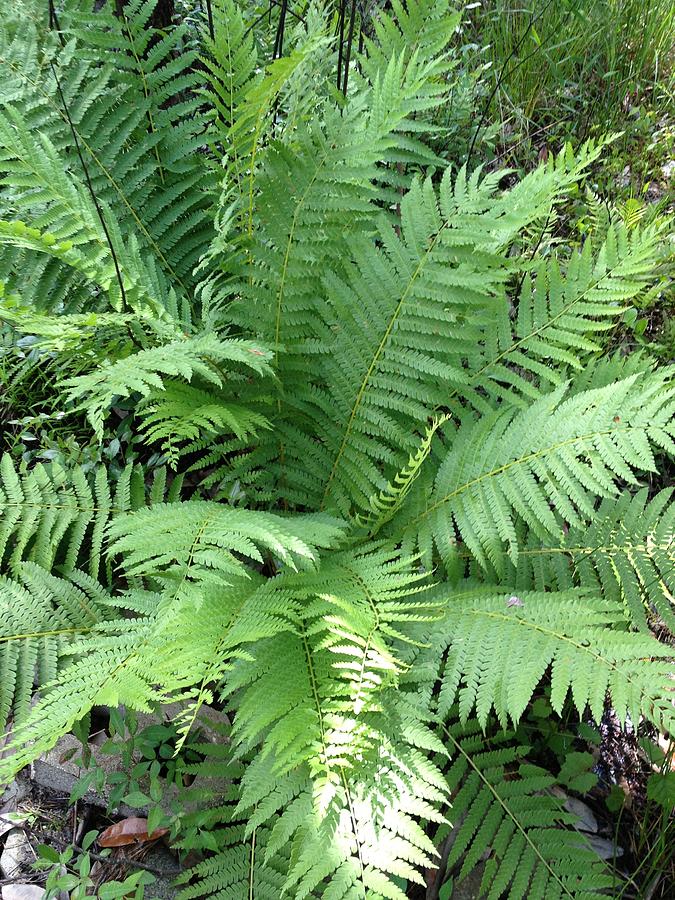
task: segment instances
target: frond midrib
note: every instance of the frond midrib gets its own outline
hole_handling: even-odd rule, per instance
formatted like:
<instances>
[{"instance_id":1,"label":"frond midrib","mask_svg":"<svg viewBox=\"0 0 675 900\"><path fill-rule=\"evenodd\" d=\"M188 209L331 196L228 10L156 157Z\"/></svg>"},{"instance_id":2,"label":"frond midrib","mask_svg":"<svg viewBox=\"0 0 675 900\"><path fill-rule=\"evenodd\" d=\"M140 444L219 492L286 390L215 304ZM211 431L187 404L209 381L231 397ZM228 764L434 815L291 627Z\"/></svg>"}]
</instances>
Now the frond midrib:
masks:
<instances>
[{"instance_id":1,"label":"frond midrib","mask_svg":"<svg viewBox=\"0 0 675 900\"><path fill-rule=\"evenodd\" d=\"M480 475L461 485L435 502L411 521L410 525L416 525L455 497L472 487L515 467L554 453L562 448L584 443L593 439L618 433L627 433L631 431L644 432L645 428L636 426L623 426L619 428L609 428L576 436L519 457Z\"/></svg>"},{"instance_id":2,"label":"frond midrib","mask_svg":"<svg viewBox=\"0 0 675 900\"><path fill-rule=\"evenodd\" d=\"M431 239L423 257L418 263L403 292L391 317L361 384L356 396L346 425L344 434L336 455L326 483L320 509L324 509L327 502L331 486L337 472L339 464L348 442L358 410L362 402L371 377L384 351L394 326L413 287L430 257L443 231L449 226L449 222L445 220Z\"/></svg>"}]
</instances>

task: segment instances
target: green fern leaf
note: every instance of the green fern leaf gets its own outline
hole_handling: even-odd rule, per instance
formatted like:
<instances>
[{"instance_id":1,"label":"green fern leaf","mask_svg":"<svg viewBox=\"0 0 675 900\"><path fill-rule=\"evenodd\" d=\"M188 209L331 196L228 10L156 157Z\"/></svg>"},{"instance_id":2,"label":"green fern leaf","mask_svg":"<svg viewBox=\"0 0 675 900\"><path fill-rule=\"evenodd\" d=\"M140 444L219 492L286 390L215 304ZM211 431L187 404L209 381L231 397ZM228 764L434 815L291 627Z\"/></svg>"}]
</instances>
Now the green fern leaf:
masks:
<instances>
[{"instance_id":1,"label":"green fern leaf","mask_svg":"<svg viewBox=\"0 0 675 900\"><path fill-rule=\"evenodd\" d=\"M461 720L465 722L475 708L478 721L484 726L493 707L503 727L509 718L517 723L545 672L551 667L551 704L559 714L569 691L580 716L588 706L596 722L601 720L607 695L620 718L630 715L635 722L642 714L660 727L668 727L674 715L669 697L670 685L668 648L651 637L627 632L621 607L577 590L558 593L523 592L512 596L486 586L466 587L447 594L448 613L436 632L438 644L431 657L439 659L438 648L447 648L447 658L443 664L439 711L445 715L458 699Z\"/></svg>"},{"instance_id":2,"label":"green fern leaf","mask_svg":"<svg viewBox=\"0 0 675 900\"><path fill-rule=\"evenodd\" d=\"M238 363L260 374L270 372L267 362L269 354L256 343L237 339L220 340L213 333L193 338L189 338L138 352L126 358L102 365L98 370L90 374L69 379L63 383L70 401L81 401L77 408L85 410L97 436L102 439L104 417L116 397L125 398L136 392L145 397L164 389L163 375L179 375L188 381L196 376L217 387L223 382L219 366L221 362Z\"/></svg>"},{"instance_id":3,"label":"green fern leaf","mask_svg":"<svg viewBox=\"0 0 675 900\"><path fill-rule=\"evenodd\" d=\"M595 515L595 498L617 496L619 482L636 483L635 471L655 471L653 448L673 452L673 391L668 370L651 375L633 376L612 385L567 396L565 385L532 404L528 410L501 409L476 421L469 417L454 433L451 448L441 463L430 497L417 497L421 509L406 528L410 536L424 545L429 530L444 560L451 566L456 556L458 534L481 564L502 567L504 546L513 563L520 555L515 520L521 517L542 540L562 534L562 520L579 529Z\"/></svg>"}]
</instances>

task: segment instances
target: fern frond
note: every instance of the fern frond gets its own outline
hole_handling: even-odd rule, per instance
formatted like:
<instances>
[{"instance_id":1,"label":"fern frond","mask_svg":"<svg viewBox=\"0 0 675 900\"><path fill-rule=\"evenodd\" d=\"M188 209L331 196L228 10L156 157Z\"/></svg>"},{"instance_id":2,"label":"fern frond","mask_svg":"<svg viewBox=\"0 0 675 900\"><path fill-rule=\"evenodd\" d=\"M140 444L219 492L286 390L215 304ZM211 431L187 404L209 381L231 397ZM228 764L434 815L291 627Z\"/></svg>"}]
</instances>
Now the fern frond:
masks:
<instances>
[{"instance_id":1,"label":"fern frond","mask_svg":"<svg viewBox=\"0 0 675 900\"><path fill-rule=\"evenodd\" d=\"M75 659L55 680L45 685L42 698L15 733L12 748L15 754L0 766L0 780L16 766L21 767L47 749L96 703L114 706L124 703L131 708L148 712L157 704L182 695L187 699L199 690L203 679L222 672L241 651L241 647L290 628L294 611L282 608L283 596L262 587L259 577L243 578L239 575L230 586L202 584L199 597L207 602L188 605L175 601L181 596L179 584L168 585L165 594L137 589L110 599L109 608L119 610L118 615L98 624L78 640L71 640L64 652ZM127 610L133 613L132 617L122 614Z\"/></svg>"},{"instance_id":2,"label":"fern frond","mask_svg":"<svg viewBox=\"0 0 675 900\"><path fill-rule=\"evenodd\" d=\"M654 274L662 254L664 223L629 232L624 226L610 225L600 251L593 258L590 238L580 252L571 256L563 273L557 258L537 264L533 277L526 273L517 301L517 315L513 334L506 303L500 307L500 321L486 330L478 352L471 358L470 390L461 390L479 409L486 409L483 391L525 406L549 386L557 387L569 371L581 370L586 359L603 349L596 336L614 326L628 305L654 285Z\"/></svg>"},{"instance_id":3,"label":"fern frond","mask_svg":"<svg viewBox=\"0 0 675 900\"><path fill-rule=\"evenodd\" d=\"M412 60L405 64L402 56L392 57L381 78L352 97L345 108L327 106L322 122L307 126L297 122L291 142L278 144L269 150L256 183L256 238L252 251L253 271L246 270L253 283L243 288L246 303L236 307L237 320L274 346L276 354L284 346L280 364L292 368L294 348L309 334L307 316L313 309L312 296L322 293L321 280L325 267L345 254L345 239L360 230L370 231L380 210L372 201L390 202L378 186L406 149L411 162L442 164L420 141L417 150L401 134L421 104L434 64ZM286 184L289 190L279 195L278 184Z\"/></svg>"},{"instance_id":4,"label":"fern frond","mask_svg":"<svg viewBox=\"0 0 675 900\"><path fill-rule=\"evenodd\" d=\"M110 553L124 555L123 566L128 575L154 575L167 574L179 581L194 578L227 582L229 575L242 574L244 567L238 556L263 564L262 550L272 554L292 568L311 567L317 558L317 549L334 546L344 534L342 522L327 516L312 514L302 517L285 518L271 513L237 508L204 500L191 500L180 503L160 504L115 518L109 526Z\"/></svg>"},{"instance_id":5,"label":"fern frond","mask_svg":"<svg viewBox=\"0 0 675 900\"><path fill-rule=\"evenodd\" d=\"M246 840L243 825L235 825L228 828L225 845L216 855L195 866L179 877L177 884L185 883L190 879L196 882L178 892L178 900L195 900L193 898L218 896L224 900L237 900L251 894L261 900L278 900L283 894L286 877L285 868L271 863L265 864L263 860L268 829L261 829Z\"/></svg>"},{"instance_id":6,"label":"fern frond","mask_svg":"<svg viewBox=\"0 0 675 900\"><path fill-rule=\"evenodd\" d=\"M105 467L99 466L92 480L81 467L65 469L55 463L39 464L25 473L17 471L8 453L0 457L0 562L14 574L18 572L22 561L34 562L48 571L55 567L70 577L77 568L86 569L93 578L101 577L102 549L104 532L108 522L116 515L145 505L147 497L143 471L140 466L127 465L119 475L114 490ZM161 499L164 492L160 473L155 488L155 499ZM171 489L178 490L181 479L177 479Z\"/></svg>"},{"instance_id":7,"label":"fern frond","mask_svg":"<svg viewBox=\"0 0 675 900\"><path fill-rule=\"evenodd\" d=\"M671 489L664 489L649 500L647 487L632 495L626 491L619 498L602 500L589 525L571 527L556 537L542 541L534 536L524 534L513 584L522 587L568 589L575 585L601 592L606 599L622 605L625 615L635 627L646 630L650 622L661 620L671 631L675 629L673 565L675 558L675 523Z\"/></svg>"},{"instance_id":8,"label":"fern frond","mask_svg":"<svg viewBox=\"0 0 675 900\"><path fill-rule=\"evenodd\" d=\"M234 190L237 197L243 235L250 240L253 234L254 214L256 202L256 182L260 166L265 158L265 144L269 137L270 126L276 102L283 92L289 90L295 80L301 78L306 64L326 46L326 39L321 33L309 33L302 44L293 50L289 56L281 57L270 64L262 78L249 78L245 93L236 107L236 115L230 128L224 133L217 134L220 139L225 138L229 154L227 174L226 191ZM242 32L243 28L237 9L233 5L224 9L225 15L234 34ZM218 95L222 90L222 68L215 71L211 67L210 88ZM219 66L219 51L216 52L214 63ZM223 50L230 52L228 44Z\"/></svg>"},{"instance_id":9,"label":"fern frond","mask_svg":"<svg viewBox=\"0 0 675 900\"><path fill-rule=\"evenodd\" d=\"M249 404L232 401L228 395L222 396L215 390L208 391L176 381L166 380L162 391L152 391L136 411L141 421L140 430L145 441L150 443L161 442L163 451L169 464L175 467L182 450L189 453L202 442L212 444L214 438L233 433L242 443L256 436L259 430L271 428L267 418ZM260 406L261 399L258 394L255 399Z\"/></svg>"},{"instance_id":10,"label":"fern frond","mask_svg":"<svg viewBox=\"0 0 675 900\"><path fill-rule=\"evenodd\" d=\"M52 315L36 312L30 307L25 307L17 296L4 297L0 294L0 321L10 326L17 333L34 337L39 349L59 353L66 350L71 351L77 348L86 353L87 345L93 350L106 342L108 335L112 338L128 333L134 326L143 323L152 329L161 324L149 319L143 320L135 316L116 313L65 314L57 317ZM68 365L69 360L63 359L64 367ZM139 327L140 335L144 334Z\"/></svg>"},{"instance_id":11,"label":"fern frond","mask_svg":"<svg viewBox=\"0 0 675 900\"><path fill-rule=\"evenodd\" d=\"M63 238L82 229L81 213L62 190L67 181L81 188L84 205L92 207L83 166L73 144L75 134L96 195L106 215L109 231L114 226L144 249L145 267L164 273L179 293L185 293L192 284L192 271L212 235L208 195L215 190L215 173L200 150L205 122L193 93L198 81L193 65L195 54L181 46L185 38L184 26L162 35L147 26L152 4L126 3L124 17L115 16L110 9L85 12L79 4L66 4L59 18L65 47L59 47L53 34L41 35L49 49L39 60L37 73L29 64L30 58L7 61L18 88L3 111L19 129L14 136L4 134L0 165L12 186L13 215L18 213L43 229L49 227ZM17 258L13 269L22 264L33 266L33 259ZM155 297L162 298L172 291L166 283ZM58 158L58 165L50 165L50 147ZM55 275L58 285L64 284L65 272ZM118 260L126 254L117 246ZM31 132L42 136L36 143Z\"/></svg>"},{"instance_id":12,"label":"fern frond","mask_svg":"<svg viewBox=\"0 0 675 900\"><path fill-rule=\"evenodd\" d=\"M116 277L112 258L104 253L96 254L80 252L72 240L58 240L53 234L28 227L21 221L7 222L2 221L0 225L0 245L24 248L47 254L84 275L88 281L108 292Z\"/></svg>"},{"instance_id":13,"label":"fern frond","mask_svg":"<svg viewBox=\"0 0 675 900\"><path fill-rule=\"evenodd\" d=\"M402 53L412 55L419 51L426 57L441 56L448 46L461 19L461 13L447 9L449 5L441 0L412 0L404 5L396 0L388 8L379 10L377 16L373 18L373 37L365 36L364 44L366 49L361 65L371 81L375 81L386 68L391 58Z\"/></svg>"},{"instance_id":14,"label":"fern frond","mask_svg":"<svg viewBox=\"0 0 675 900\"><path fill-rule=\"evenodd\" d=\"M426 813L439 822L442 818L433 810L446 794L440 771L426 758L425 749L444 754L442 745L415 715L414 707L383 700L382 714L364 713L356 719L341 712L340 700L333 698L329 656L305 637L288 633L260 646L253 671L243 660L230 683L230 689L251 683L238 704L238 720L246 724L241 736L255 744L251 735L268 724L269 736L243 777L239 809L260 822L256 809L272 815L284 800L284 779L293 778L296 768L287 773L290 758L307 760L305 793L310 795L291 803L273 826L281 841L298 839L298 854L291 861L286 889L302 897L321 886L341 897L364 897L370 888L387 896L404 897L391 876L424 883L415 865L434 865L435 851L414 818ZM267 713L254 701L255 694L271 698ZM296 677L288 678L289 668L280 664L286 658Z\"/></svg>"},{"instance_id":15,"label":"fern frond","mask_svg":"<svg viewBox=\"0 0 675 900\"><path fill-rule=\"evenodd\" d=\"M107 627L101 624L81 640L68 645L67 654L75 657L54 680L43 685L41 698L32 708L28 716L13 730L11 748L14 755L0 762L0 781L8 780L22 767L31 762L53 746L61 735L87 714L96 702L116 706L125 701L133 708L150 712L153 704L161 702L162 696L155 688L147 665L138 665L139 648L148 645L151 632L149 622L143 618L112 620Z\"/></svg>"},{"instance_id":16,"label":"fern frond","mask_svg":"<svg viewBox=\"0 0 675 900\"><path fill-rule=\"evenodd\" d=\"M561 535L563 520L578 529L595 516L596 498L617 496L619 483L636 484L636 471L655 471L654 450L673 453L673 416L675 397L668 369L656 373L630 377L606 387L569 395L566 384L532 404L528 410L500 409L475 421L469 416L452 435L452 446L441 463L431 493L412 495L413 505L406 508L408 537L426 549L432 537L447 565L453 565L459 535L479 562L502 568L504 548L514 563L518 560L519 544L514 522L520 517L543 540Z\"/></svg>"},{"instance_id":17,"label":"fern frond","mask_svg":"<svg viewBox=\"0 0 675 900\"><path fill-rule=\"evenodd\" d=\"M82 402L75 408L85 410L97 436L102 439L104 418L116 397L125 398L136 392L145 397L164 389L163 376L179 375L189 382L196 376L219 388L223 380L219 364L224 362L241 364L259 374L270 373L267 363L270 354L256 343L239 339L218 339L215 334L205 334L141 351L125 358L104 364L95 372L69 379L64 382L68 399Z\"/></svg>"},{"instance_id":18,"label":"fern frond","mask_svg":"<svg viewBox=\"0 0 675 900\"><path fill-rule=\"evenodd\" d=\"M258 56L252 29L247 29L240 9L234 0L216 0L212 5L213 40L208 33L204 35L204 53L201 60L209 72L208 84L201 89L201 94L209 103L215 135L227 149L230 145L231 131L237 119L237 112L244 103L258 76L257 71ZM240 149L235 143L230 150L234 172L241 171L238 161Z\"/></svg>"},{"instance_id":19,"label":"fern frond","mask_svg":"<svg viewBox=\"0 0 675 900\"><path fill-rule=\"evenodd\" d=\"M628 714L634 722L643 715L662 729L673 722L669 648L650 636L626 632L622 606L578 590L555 593L522 592L518 597L487 586L461 586L443 591L447 606L446 618L433 631L431 658L441 661L441 690L439 696L439 713L445 716L457 701L461 720L466 721L475 708L478 721L484 726L493 707L502 725L519 720L539 682L550 667L551 705L559 713L569 693L580 715L588 708L596 721L601 721L607 695L622 721Z\"/></svg>"},{"instance_id":20,"label":"fern frond","mask_svg":"<svg viewBox=\"0 0 675 900\"><path fill-rule=\"evenodd\" d=\"M353 261L341 264L335 273L323 274L322 289L327 301L316 313L315 301L302 345L304 359L312 352L315 384L302 383L296 368L280 375L284 385L292 377L293 393L287 390L288 406L295 414L292 428L281 423L284 469L278 473L291 500L295 492L323 507L335 506L345 515L351 507L368 508L370 496L387 488L381 465L400 470L416 444L415 433L425 428L431 411L443 407L451 391L466 383L463 361L494 319L493 308L501 299L513 265L501 250L515 239L525 225L548 212L564 187L573 183L598 151L589 147L576 164L563 155L549 170L533 173L508 195L495 197L496 176L444 174L438 197L430 179L414 186L401 203L401 235L385 220L381 221L375 242L362 237L350 248ZM311 424L307 431L297 428L306 419ZM309 342L312 329L320 340ZM295 332L295 318L287 320ZM318 432L321 444L312 439Z\"/></svg>"},{"instance_id":21,"label":"fern frond","mask_svg":"<svg viewBox=\"0 0 675 900\"><path fill-rule=\"evenodd\" d=\"M73 641L91 632L96 624L110 616L107 604L109 597L97 583L81 573L71 572L72 581L55 577L33 563L24 563L16 567L17 581L0 575L0 657L2 661L2 678L0 684L0 727L5 727L11 710L16 723L26 720L30 708L33 691L54 680Z\"/></svg>"},{"instance_id":22,"label":"fern frond","mask_svg":"<svg viewBox=\"0 0 675 900\"><path fill-rule=\"evenodd\" d=\"M441 416L434 419L431 425L427 427L424 437L416 453L410 456L407 465L398 473L394 477L393 481L377 496L371 498L370 505L370 513L366 516L357 515L357 520L359 524L367 528L372 536L376 535L380 528L392 518L401 506L411 488L431 450L431 443L436 432L449 418L449 416Z\"/></svg>"},{"instance_id":23,"label":"fern frond","mask_svg":"<svg viewBox=\"0 0 675 900\"><path fill-rule=\"evenodd\" d=\"M625 226L628 230L632 230L636 228L644 218L647 211L647 206L643 200L632 197L617 205L617 210Z\"/></svg>"},{"instance_id":24,"label":"fern frond","mask_svg":"<svg viewBox=\"0 0 675 900\"><path fill-rule=\"evenodd\" d=\"M81 556L81 550L88 528L98 532L111 513L112 504L104 468L93 489L81 468L68 472L55 464L47 466L40 464L24 475L19 475L9 455L5 454L0 461L0 509L2 513L2 525L0 529L0 559L5 558L10 570L17 570L22 560L31 560L48 570L58 561L67 573L75 569ZM93 545L89 561L91 575L98 574L100 563L100 546Z\"/></svg>"},{"instance_id":25,"label":"fern frond","mask_svg":"<svg viewBox=\"0 0 675 900\"><path fill-rule=\"evenodd\" d=\"M528 748L518 745L513 734L501 731L486 741L481 725L474 719L461 723L451 714L451 722L442 730L452 763L446 776L453 796L451 814L454 827L449 833L446 827L438 830L437 842L443 838L449 846L445 872L452 872L460 883L487 855L480 892L492 900L508 895L513 898L539 897L584 898L599 900L615 883L615 877L586 845L582 835L572 829L576 817L564 810L560 801L550 791L557 781L549 772L528 762L526 755Z\"/></svg>"}]
</instances>

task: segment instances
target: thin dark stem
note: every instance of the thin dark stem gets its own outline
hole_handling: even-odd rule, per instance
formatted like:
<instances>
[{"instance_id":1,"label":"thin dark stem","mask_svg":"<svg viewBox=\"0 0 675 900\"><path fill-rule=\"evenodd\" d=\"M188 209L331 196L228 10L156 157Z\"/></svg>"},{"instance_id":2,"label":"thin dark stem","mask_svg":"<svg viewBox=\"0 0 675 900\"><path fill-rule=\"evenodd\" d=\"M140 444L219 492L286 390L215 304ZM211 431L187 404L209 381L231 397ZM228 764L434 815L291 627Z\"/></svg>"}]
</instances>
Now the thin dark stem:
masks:
<instances>
[{"instance_id":1,"label":"thin dark stem","mask_svg":"<svg viewBox=\"0 0 675 900\"><path fill-rule=\"evenodd\" d=\"M275 42L273 52L273 60L281 57L283 53L283 42L285 30L285 26L288 3L288 0L282 0L281 5L275 38Z\"/></svg>"},{"instance_id":2,"label":"thin dark stem","mask_svg":"<svg viewBox=\"0 0 675 900\"><path fill-rule=\"evenodd\" d=\"M275 6L279 6L282 4L277 0L270 0L269 10L267 10L256 18L247 28L244 33L245 37L269 14L271 14L271 9ZM293 10L289 8L287 12L300 22L305 24L305 17L297 13Z\"/></svg>"},{"instance_id":3,"label":"thin dark stem","mask_svg":"<svg viewBox=\"0 0 675 900\"><path fill-rule=\"evenodd\" d=\"M80 146L79 140L65 98L54 64L50 59L50 66L56 83L57 89L71 132L79 159L84 173L86 182L104 232L112 257L121 294L122 302L124 311L129 311L128 304L120 267L117 256L105 218L91 181L89 174Z\"/></svg>"},{"instance_id":4,"label":"thin dark stem","mask_svg":"<svg viewBox=\"0 0 675 900\"><path fill-rule=\"evenodd\" d=\"M354 31L356 14L356 0L352 0L347 45L347 50L344 65L344 70L342 90L344 96L346 97L348 81L349 69Z\"/></svg>"},{"instance_id":5,"label":"thin dark stem","mask_svg":"<svg viewBox=\"0 0 675 900\"><path fill-rule=\"evenodd\" d=\"M211 0L205 0L208 24L209 33L211 41L215 41L215 36L213 18L212 7Z\"/></svg>"},{"instance_id":6,"label":"thin dark stem","mask_svg":"<svg viewBox=\"0 0 675 900\"><path fill-rule=\"evenodd\" d=\"M522 36L505 59L499 73L494 86L487 99L477 126L474 132L467 156L466 165L468 166L472 155L480 132L487 118L491 105L507 74L510 74L525 61L521 59L516 65L514 69L507 71L507 67L512 58L516 55L528 37L535 24L544 14L552 4L554 0L549 0L537 15L531 15L529 22ZM536 52L542 48L539 45Z\"/></svg>"},{"instance_id":7,"label":"thin dark stem","mask_svg":"<svg viewBox=\"0 0 675 900\"><path fill-rule=\"evenodd\" d=\"M340 0L338 27L338 53L337 76L337 87L339 91L341 89L342 79L343 52L344 42L344 30L346 3L346 0Z\"/></svg>"},{"instance_id":8,"label":"thin dark stem","mask_svg":"<svg viewBox=\"0 0 675 900\"><path fill-rule=\"evenodd\" d=\"M57 32L61 45L64 46L64 41L54 4L54 0L49 0L48 4L49 20L49 29Z\"/></svg>"}]
</instances>

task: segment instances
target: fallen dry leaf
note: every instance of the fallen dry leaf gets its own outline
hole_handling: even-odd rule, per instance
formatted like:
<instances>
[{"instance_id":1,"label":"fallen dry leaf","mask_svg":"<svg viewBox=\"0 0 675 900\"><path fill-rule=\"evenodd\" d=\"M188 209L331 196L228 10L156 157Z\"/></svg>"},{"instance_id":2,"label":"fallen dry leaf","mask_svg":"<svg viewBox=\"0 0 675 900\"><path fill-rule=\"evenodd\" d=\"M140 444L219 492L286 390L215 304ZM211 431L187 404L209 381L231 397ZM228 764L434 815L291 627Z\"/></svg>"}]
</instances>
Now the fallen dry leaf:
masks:
<instances>
[{"instance_id":1,"label":"fallen dry leaf","mask_svg":"<svg viewBox=\"0 0 675 900\"><path fill-rule=\"evenodd\" d=\"M129 817L110 826L98 837L99 846L110 848L156 840L169 832L167 828L158 828L149 835L147 831L147 819L139 817Z\"/></svg>"}]
</instances>

